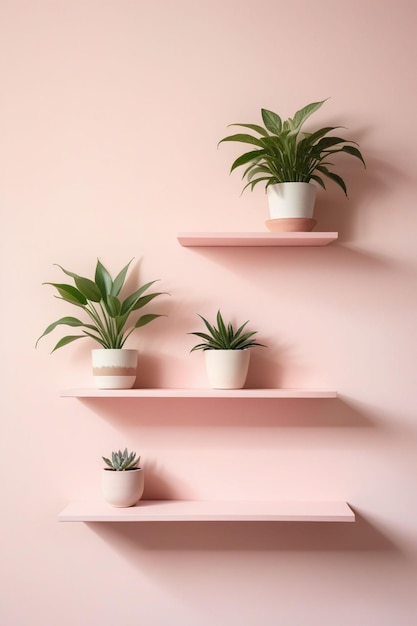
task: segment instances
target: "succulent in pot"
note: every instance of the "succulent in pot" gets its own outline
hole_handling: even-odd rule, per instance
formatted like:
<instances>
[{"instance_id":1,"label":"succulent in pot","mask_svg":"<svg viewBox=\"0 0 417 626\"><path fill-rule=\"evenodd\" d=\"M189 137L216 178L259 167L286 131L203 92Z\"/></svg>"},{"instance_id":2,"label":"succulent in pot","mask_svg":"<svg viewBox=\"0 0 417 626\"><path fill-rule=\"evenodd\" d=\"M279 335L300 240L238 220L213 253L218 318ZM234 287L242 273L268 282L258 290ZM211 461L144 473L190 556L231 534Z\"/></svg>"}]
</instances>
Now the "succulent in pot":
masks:
<instances>
[{"instance_id":1,"label":"succulent in pot","mask_svg":"<svg viewBox=\"0 0 417 626\"><path fill-rule=\"evenodd\" d=\"M141 499L144 489L144 469L138 466L140 462L140 455L138 458L135 452L129 452L126 447L123 452L120 450L112 452L111 458L102 457L107 467L103 468L102 481L102 490L104 498L111 506L118 507L129 507L134 505Z\"/></svg>"},{"instance_id":2,"label":"succulent in pot","mask_svg":"<svg viewBox=\"0 0 417 626\"><path fill-rule=\"evenodd\" d=\"M210 386L219 389L238 389L244 386L248 373L250 357L250 348L257 346L266 347L254 338L258 331L245 331L249 320L237 328L230 322L226 324L219 309L216 318L216 325L209 322L199 314L208 332L195 331L188 334L197 336L202 340L192 348L191 352L199 350L204 351L206 370Z\"/></svg>"},{"instance_id":3,"label":"succulent in pot","mask_svg":"<svg viewBox=\"0 0 417 626\"><path fill-rule=\"evenodd\" d=\"M100 349L92 350L94 380L100 388L128 388L133 386L136 376L137 350L128 350L124 347L127 340L134 331L161 316L153 313L147 313L133 320L130 316L163 293L159 292L144 293L157 281L148 282L123 298L120 296L131 261L119 272L114 280L98 258L96 265L94 279L86 278L58 266L64 273L72 278L74 284L58 283L43 283L54 286L58 293L56 297L83 310L88 320L68 316L63 317L49 325L35 343L61 325L82 329L82 334L63 336L53 348L52 352L79 339L90 338L100 345Z\"/></svg>"},{"instance_id":4,"label":"succulent in pot","mask_svg":"<svg viewBox=\"0 0 417 626\"><path fill-rule=\"evenodd\" d=\"M114 452L112 452L111 459L103 456L102 458L107 466L109 468L113 471L124 471L134 469L136 469L140 461L140 455L138 458L136 452L129 452L127 448L122 452L121 450Z\"/></svg>"},{"instance_id":5,"label":"succulent in pot","mask_svg":"<svg viewBox=\"0 0 417 626\"><path fill-rule=\"evenodd\" d=\"M263 125L238 123L230 125L248 129L254 133L239 133L227 136L220 140L219 144L225 142L237 142L252 145L253 149L241 155L232 163L231 172L237 168L244 167L242 178L247 180L242 191L248 188L252 190L260 183L264 185L267 192L271 219L312 219L316 193L316 183L326 190L325 179L329 179L339 186L347 197L347 187L342 177L334 171L331 159L338 154L345 154L359 159L365 167L365 162L356 142L329 134L341 127L330 126L314 129L308 132L303 130L304 122L327 101L323 100L306 105L295 113L293 117L284 120L275 112L265 109L261 109Z\"/></svg>"}]
</instances>

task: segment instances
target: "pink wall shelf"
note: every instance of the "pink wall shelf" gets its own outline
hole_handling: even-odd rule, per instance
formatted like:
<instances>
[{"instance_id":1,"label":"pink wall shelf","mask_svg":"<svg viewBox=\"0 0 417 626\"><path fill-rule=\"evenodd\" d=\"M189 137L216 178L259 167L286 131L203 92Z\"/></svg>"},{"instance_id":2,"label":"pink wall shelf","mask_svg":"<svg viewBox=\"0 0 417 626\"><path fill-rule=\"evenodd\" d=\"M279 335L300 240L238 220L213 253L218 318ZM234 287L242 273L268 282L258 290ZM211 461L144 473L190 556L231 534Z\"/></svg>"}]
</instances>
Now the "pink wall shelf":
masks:
<instances>
[{"instance_id":1,"label":"pink wall shelf","mask_svg":"<svg viewBox=\"0 0 417 626\"><path fill-rule=\"evenodd\" d=\"M77 389L69 389L61 390L60 397L95 398L187 398L256 398L260 399L299 398L337 398L337 392L332 390L314 389L250 389L222 390L207 388L161 388L106 390L94 388L81 388Z\"/></svg>"},{"instance_id":2,"label":"pink wall shelf","mask_svg":"<svg viewBox=\"0 0 417 626\"><path fill-rule=\"evenodd\" d=\"M249 521L258 522L355 522L355 514L346 502L338 501L329 502L301 501L282 502L276 501L263 502L221 501L140 501L136 506L127 508L114 508L102 501L82 501L70 503L58 516L58 520L62 522L173 522L188 521L197 522L201 521L220 522L228 521L239 522Z\"/></svg>"},{"instance_id":3,"label":"pink wall shelf","mask_svg":"<svg viewBox=\"0 0 417 626\"><path fill-rule=\"evenodd\" d=\"M272 247L295 246L325 246L338 239L338 232L294 232L274 233L270 232L254 233L192 233L182 232L177 234L177 238L180 244L185 247Z\"/></svg>"}]
</instances>

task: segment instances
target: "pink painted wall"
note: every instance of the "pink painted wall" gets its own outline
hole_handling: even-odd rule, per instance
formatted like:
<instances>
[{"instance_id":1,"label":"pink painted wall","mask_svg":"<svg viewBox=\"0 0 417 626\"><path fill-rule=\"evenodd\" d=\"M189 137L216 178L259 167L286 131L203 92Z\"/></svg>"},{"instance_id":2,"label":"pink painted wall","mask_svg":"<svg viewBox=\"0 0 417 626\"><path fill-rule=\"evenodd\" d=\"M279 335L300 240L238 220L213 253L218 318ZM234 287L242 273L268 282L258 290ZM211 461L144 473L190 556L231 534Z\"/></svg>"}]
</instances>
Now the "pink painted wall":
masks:
<instances>
[{"instance_id":1,"label":"pink painted wall","mask_svg":"<svg viewBox=\"0 0 417 626\"><path fill-rule=\"evenodd\" d=\"M5 626L108 626L112 625L177 626L334 626L410 626L415 623L417 568L416 339L416 94L415 77L417 5L410 0L316 0L243 2L218 0L106 0L3 0L0 5L1 110L0 154L3 386L1 400L2 489L0 625ZM200 313L211 317L220 306L226 316L250 320L270 349L254 353L251 383L336 388L340 400L267 402L119 401L89 403L57 397L60 387L90 386L89 344L75 344L50 357L51 338L34 351L34 341L49 321L71 312L40 283L62 279L54 262L88 276L98 256L113 272L135 256L134 274L143 282L160 277L160 287L171 294L153 307L169 315L138 333L130 345L141 351L141 385L202 386L206 384L201 354L189 354ZM175 233L184 230L265 230L266 204L262 190L240 197L240 175L227 175L236 147L216 145L232 121L258 122L261 106L289 115L309 101L331 97L316 117L317 123L343 124L362 147L368 166L367 172L347 160L343 164L350 200L332 186L319 196L318 213L322 230L339 230L340 242L323 249L192 250L179 247ZM359 514L356 525L177 525L165 526L57 524L57 514L70 499L97 497L102 454L124 445L137 449L147 464L147 497L347 499Z\"/></svg>"}]
</instances>

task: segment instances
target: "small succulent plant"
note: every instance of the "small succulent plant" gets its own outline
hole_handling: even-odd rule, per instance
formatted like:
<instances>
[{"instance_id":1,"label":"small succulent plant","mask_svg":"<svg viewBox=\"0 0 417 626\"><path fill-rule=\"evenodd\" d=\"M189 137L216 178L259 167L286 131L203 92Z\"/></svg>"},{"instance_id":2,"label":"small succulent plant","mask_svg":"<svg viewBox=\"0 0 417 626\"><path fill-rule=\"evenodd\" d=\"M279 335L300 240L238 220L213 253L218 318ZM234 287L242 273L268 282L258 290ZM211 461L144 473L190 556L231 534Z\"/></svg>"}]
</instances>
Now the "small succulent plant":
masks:
<instances>
[{"instance_id":1,"label":"small succulent plant","mask_svg":"<svg viewBox=\"0 0 417 626\"><path fill-rule=\"evenodd\" d=\"M203 321L209 333L197 332L188 333L197 336L204 341L195 345L190 352L197 350L243 350L255 346L260 346L265 347L264 344L258 343L253 337L257 331L247 332L243 332L249 320L235 330L231 322L226 325L219 310L217 314L217 327L209 323L205 318L200 315L199 316Z\"/></svg>"},{"instance_id":2,"label":"small succulent plant","mask_svg":"<svg viewBox=\"0 0 417 626\"><path fill-rule=\"evenodd\" d=\"M109 458L103 457L102 458L106 464L111 470L116 471L123 471L127 470L136 469L140 461L140 456L136 458L136 453L134 452L129 453L126 447L123 452L120 450L116 452L112 452L111 461Z\"/></svg>"}]
</instances>

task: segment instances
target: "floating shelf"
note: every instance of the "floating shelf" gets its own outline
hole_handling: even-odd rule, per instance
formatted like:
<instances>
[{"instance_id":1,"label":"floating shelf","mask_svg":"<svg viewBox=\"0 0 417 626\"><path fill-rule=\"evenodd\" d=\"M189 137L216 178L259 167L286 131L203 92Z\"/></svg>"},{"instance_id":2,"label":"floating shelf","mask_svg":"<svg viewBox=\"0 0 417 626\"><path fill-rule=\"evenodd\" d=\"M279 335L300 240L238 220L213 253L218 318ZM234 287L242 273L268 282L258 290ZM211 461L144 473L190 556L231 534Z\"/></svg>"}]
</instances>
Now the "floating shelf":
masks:
<instances>
[{"instance_id":1,"label":"floating shelf","mask_svg":"<svg viewBox=\"0 0 417 626\"><path fill-rule=\"evenodd\" d=\"M295 246L325 246L338 239L338 232L292 232L274 233L270 232L254 233L192 233L182 232L177 234L177 238L180 244L185 247L272 247Z\"/></svg>"},{"instance_id":2,"label":"floating shelf","mask_svg":"<svg viewBox=\"0 0 417 626\"><path fill-rule=\"evenodd\" d=\"M355 514L346 502L337 501L333 502L296 501L292 502L200 501L140 501L136 506L127 508L114 508L101 501L71 502L60 514L58 518L61 522L205 522L321 522L355 522Z\"/></svg>"},{"instance_id":3,"label":"floating shelf","mask_svg":"<svg viewBox=\"0 0 417 626\"><path fill-rule=\"evenodd\" d=\"M93 388L81 388L77 389L69 389L61 390L60 397L95 398L205 398L256 398L260 399L299 398L337 398L337 392L333 390L313 389L246 389L224 390L205 388L152 388L108 390Z\"/></svg>"}]
</instances>

